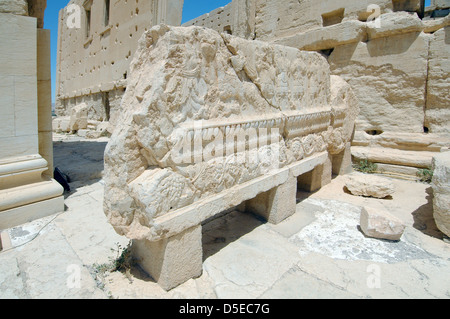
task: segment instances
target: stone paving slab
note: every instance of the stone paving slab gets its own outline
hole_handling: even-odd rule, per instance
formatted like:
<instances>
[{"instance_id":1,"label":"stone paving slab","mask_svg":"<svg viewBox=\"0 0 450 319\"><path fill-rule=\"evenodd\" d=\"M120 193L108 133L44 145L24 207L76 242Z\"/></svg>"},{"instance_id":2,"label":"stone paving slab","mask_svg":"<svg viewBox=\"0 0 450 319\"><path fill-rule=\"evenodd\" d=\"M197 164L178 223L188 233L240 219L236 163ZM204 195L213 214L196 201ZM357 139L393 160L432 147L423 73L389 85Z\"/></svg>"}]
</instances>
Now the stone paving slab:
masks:
<instances>
[{"instance_id":1,"label":"stone paving slab","mask_svg":"<svg viewBox=\"0 0 450 319\"><path fill-rule=\"evenodd\" d=\"M100 275L97 266L108 264L119 255L118 245L126 247L129 241L115 233L103 213L103 182L99 180L74 181L72 192L66 195L66 211L7 231L13 247L0 253L0 298L35 299L43 298L62 299L80 298L87 299L120 298L170 299L175 298L199 299L230 298L306 299L417 298L450 299L450 246L432 224L432 204L428 185L407 181L394 180L396 192L390 200L371 199L349 195L343 188L344 178L335 178L330 185L313 194L298 193L297 213L278 225L268 224L251 214L232 211L203 225L203 244L204 254L203 275L167 292L162 289L136 266L127 272L106 272ZM361 206L384 207L408 225L400 242L390 242L365 237L358 228ZM87 169L98 170L98 165L86 165Z\"/></svg>"}]
</instances>

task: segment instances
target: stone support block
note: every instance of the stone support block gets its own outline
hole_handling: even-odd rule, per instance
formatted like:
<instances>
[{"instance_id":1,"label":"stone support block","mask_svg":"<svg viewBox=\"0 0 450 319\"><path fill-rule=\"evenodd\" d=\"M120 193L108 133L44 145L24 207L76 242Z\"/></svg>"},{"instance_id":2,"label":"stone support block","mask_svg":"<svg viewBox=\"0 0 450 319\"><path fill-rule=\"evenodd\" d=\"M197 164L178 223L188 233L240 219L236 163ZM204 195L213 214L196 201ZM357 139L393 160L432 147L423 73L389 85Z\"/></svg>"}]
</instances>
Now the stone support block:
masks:
<instances>
[{"instance_id":1,"label":"stone support block","mask_svg":"<svg viewBox=\"0 0 450 319\"><path fill-rule=\"evenodd\" d=\"M277 224L296 213L296 204L297 182L296 178L291 175L285 183L267 192L263 193L252 199L246 202L246 210L257 214L263 217L271 224Z\"/></svg>"},{"instance_id":2,"label":"stone support block","mask_svg":"<svg viewBox=\"0 0 450 319\"><path fill-rule=\"evenodd\" d=\"M333 155L331 159L332 161L332 171L333 175L345 175L351 173L353 170L352 165L351 144L352 143L347 143L347 144L344 151L343 150L340 154L334 155Z\"/></svg>"},{"instance_id":3,"label":"stone support block","mask_svg":"<svg viewBox=\"0 0 450 319\"><path fill-rule=\"evenodd\" d=\"M202 228L200 225L191 228L179 234L172 237L153 242L146 240L133 240L132 252L138 263L162 288L168 291L174 288L190 279L199 277L202 273L202 261L203 257L202 244Z\"/></svg>"},{"instance_id":4,"label":"stone support block","mask_svg":"<svg viewBox=\"0 0 450 319\"><path fill-rule=\"evenodd\" d=\"M319 165L313 170L309 172L298 177L298 185L299 189L310 192L314 192L320 189L330 183L332 179L332 163L331 156L328 157L324 164Z\"/></svg>"}]
</instances>

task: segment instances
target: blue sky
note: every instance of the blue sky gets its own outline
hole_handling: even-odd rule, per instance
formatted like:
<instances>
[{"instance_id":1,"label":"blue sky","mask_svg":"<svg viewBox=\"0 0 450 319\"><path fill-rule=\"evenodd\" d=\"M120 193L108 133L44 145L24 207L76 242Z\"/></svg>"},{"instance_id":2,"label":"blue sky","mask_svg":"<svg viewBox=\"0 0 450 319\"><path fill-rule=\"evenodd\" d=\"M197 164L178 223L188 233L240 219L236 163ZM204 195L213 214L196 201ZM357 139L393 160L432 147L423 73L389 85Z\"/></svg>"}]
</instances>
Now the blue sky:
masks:
<instances>
[{"instance_id":1,"label":"blue sky","mask_svg":"<svg viewBox=\"0 0 450 319\"><path fill-rule=\"evenodd\" d=\"M66 6L69 1L67 0L47 0L47 8L45 14L45 28L51 30L51 48L52 70L52 100L54 103L55 97L56 62L58 27L58 19L59 11ZM231 0L184 0L183 19L183 23L193 19L205 13L207 13L219 7L221 7L231 2ZM426 6L430 5L430 0L426 0Z\"/></svg>"}]
</instances>

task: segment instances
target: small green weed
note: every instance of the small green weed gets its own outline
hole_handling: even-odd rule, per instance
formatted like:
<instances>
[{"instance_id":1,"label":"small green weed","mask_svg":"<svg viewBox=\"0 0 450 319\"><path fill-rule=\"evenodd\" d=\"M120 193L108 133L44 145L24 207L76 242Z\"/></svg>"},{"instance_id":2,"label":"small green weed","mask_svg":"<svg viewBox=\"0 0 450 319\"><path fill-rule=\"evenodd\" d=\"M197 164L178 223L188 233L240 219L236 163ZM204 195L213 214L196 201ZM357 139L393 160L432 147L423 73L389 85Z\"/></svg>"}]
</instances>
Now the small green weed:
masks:
<instances>
[{"instance_id":1,"label":"small green weed","mask_svg":"<svg viewBox=\"0 0 450 319\"><path fill-rule=\"evenodd\" d=\"M417 172L417 176L421 182L426 183L431 183L434 173L433 169L431 167L426 169L421 169Z\"/></svg>"},{"instance_id":2,"label":"small green weed","mask_svg":"<svg viewBox=\"0 0 450 319\"><path fill-rule=\"evenodd\" d=\"M377 171L378 167L377 164L370 162L367 160L363 160L358 163L354 164L353 166L355 170L360 172L369 174L373 174Z\"/></svg>"},{"instance_id":3,"label":"small green weed","mask_svg":"<svg viewBox=\"0 0 450 319\"><path fill-rule=\"evenodd\" d=\"M125 247L116 242L116 248L112 248L111 251L115 252L116 254L115 258L110 258L110 263L100 264L94 264L93 268L100 277L104 277L106 273L116 272L120 272L124 273L128 275L135 263L134 259L132 258L131 249L131 242Z\"/></svg>"}]
</instances>

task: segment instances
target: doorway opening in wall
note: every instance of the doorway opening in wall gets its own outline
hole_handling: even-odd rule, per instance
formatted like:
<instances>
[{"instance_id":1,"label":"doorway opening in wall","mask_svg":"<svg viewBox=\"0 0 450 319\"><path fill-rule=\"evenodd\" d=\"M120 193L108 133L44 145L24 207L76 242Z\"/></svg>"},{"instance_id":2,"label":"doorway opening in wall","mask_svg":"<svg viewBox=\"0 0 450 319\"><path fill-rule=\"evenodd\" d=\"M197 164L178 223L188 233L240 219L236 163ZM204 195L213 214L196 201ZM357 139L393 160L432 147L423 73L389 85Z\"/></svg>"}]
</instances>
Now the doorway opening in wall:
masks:
<instances>
[{"instance_id":1,"label":"doorway opening in wall","mask_svg":"<svg viewBox=\"0 0 450 319\"><path fill-rule=\"evenodd\" d=\"M427 134L430 132L429 128L425 126L424 127L424 133Z\"/></svg>"},{"instance_id":2,"label":"doorway opening in wall","mask_svg":"<svg viewBox=\"0 0 450 319\"><path fill-rule=\"evenodd\" d=\"M110 107L109 92L104 92L102 97L105 113L105 120L108 121L110 120Z\"/></svg>"}]
</instances>

